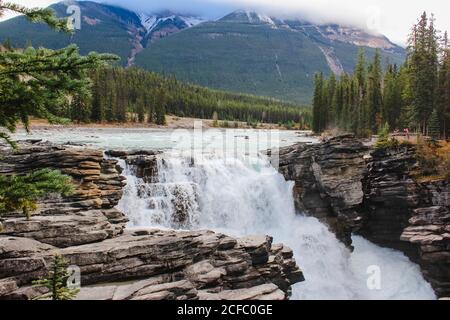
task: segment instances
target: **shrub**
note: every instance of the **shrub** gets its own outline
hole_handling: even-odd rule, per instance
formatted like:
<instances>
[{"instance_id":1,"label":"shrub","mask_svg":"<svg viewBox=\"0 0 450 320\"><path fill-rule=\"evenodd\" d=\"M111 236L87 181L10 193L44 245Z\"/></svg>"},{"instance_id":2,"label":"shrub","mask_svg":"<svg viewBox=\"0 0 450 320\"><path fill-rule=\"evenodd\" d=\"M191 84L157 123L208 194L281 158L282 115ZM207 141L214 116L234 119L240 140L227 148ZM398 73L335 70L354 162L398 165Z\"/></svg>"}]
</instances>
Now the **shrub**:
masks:
<instances>
[{"instance_id":1,"label":"shrub","mask_svg":"<svg viewBox=\"0 0 450 320\"><path fill-rule=\"evenodd\" d=\"M427 178L428 177L443 178L450 179L450 143L444 141L440 142L434 140L430 141L426 141L422 138L419 138L417 145L416 158L420 167L416 173L416 177L419 179Z\"/></svg>"},{"instance_id":2,"label":"shrub","mask_svg":"<svg viewBox=\"0 0 450 320\"><path fill-rule=\"evenodd\" d=\"M399 143L396 139L392 138L390 138L389 131L390 129L388 123L385 123L384 125L380 127L378 134L378 138L375 147L376 150L385 149L397 148L399 147Z\"/></svg>"}]
</instances>

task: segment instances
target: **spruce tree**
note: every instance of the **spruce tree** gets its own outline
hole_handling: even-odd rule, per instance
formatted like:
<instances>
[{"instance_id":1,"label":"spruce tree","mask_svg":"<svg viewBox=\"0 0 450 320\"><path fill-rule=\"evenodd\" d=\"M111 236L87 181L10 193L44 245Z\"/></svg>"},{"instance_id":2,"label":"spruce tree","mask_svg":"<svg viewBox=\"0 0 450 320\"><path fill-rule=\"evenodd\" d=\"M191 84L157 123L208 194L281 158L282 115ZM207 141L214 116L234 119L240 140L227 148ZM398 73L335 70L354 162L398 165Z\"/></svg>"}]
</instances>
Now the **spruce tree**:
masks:
<instances>
[{"instance_id":1,"label":"spruce tree","mask_svg":"<svg viewBox=\"0 0 450 320\"><path fill-rule=\"evenodd\" d=\"M14 132L18 123L22 123L29 132L29 117L33 116L46 119L53 122L61 120L54 114L55 106L67 104L68 98L89 93L90 82L87 76L87 71L98 66L104 65L107 61L115 60L116 56L108 55L101 55L93 53L83 57L78 54L77 46L70 46L59 50L53 50L29 47L22 50L5 47L0 50L0 127L7 130L0 132L0 139L2 138L13 147L18 147L8 135L7 131ZM46 169L19 176L0 175L0 213L7 213L20 209L26 217L30 219L31 214L37 207L36 201L50 193L56 193L69 194L72 190L71 179L55 171ZM19 5L0 2L0 16L6 9L25 15L31 22L43 22L57 30L68 31L67 21L56 18L51 9L28 9Z\"/></svg>"},{"instance_id":2,"label":"spruce tree","mask_svg":"<svg viewBox=\"0 0 450 320\"><path fill-rule=\"evenodd\" d=\"M440 135L440 124L439 115L437 109L435 109L429 118L428 123L428 132L430 137L434 140L435 140L439 139Z\"/></svg>"},{"instance_id":3,"label":"spruce tree","mask_svg":"<svg viewBox=\"0 0 450 320\"><path fill-rule=\"evenodd\" d=\"M67 270L67 261L63 257L59 255L54 255L52 263L47 278L41 280L33 281L33 285L37 287L44 287L48 289L49 293L39 298L41 299L62 300L72 300L76 297L79 292L79 289L75 289L69 288L67 282L70 275Z\"/></svg>"},{"instance_id":4,"label":"spruce tree","mask_svg":"<svg viewBox=\"0 0 450 320\"><path fill-rule=\"evenodd\" d=\"M166 123L166 118L165 118L167 102L167 96L165 91L163 87L161 87L156 90L155 98L156 96L155 103L155 123L159 125L165 125Z\"/></svg>"},{"instance_id":5,"label":"spruce tree","mask_svg":"<svg viewBox=\"0 0 450 320\"><path fill-rule=\"evenodd\" d=\"M336 77L334 73L331 73L330 77L327 83L327 88L326 86L327 91L326 93L327 97L326 106L325 104L326 111L325 128L329 127L332 123L334 126L333 115L335 113L334 108L335 108L334 103L334 98L336 91L337 82Z\"/></svg>"},{"instance_id":6,"label":"spruce tree","mask_svg":"<svg viewBox=\"0 0 450 320\"><path fill-rule=\"evenodd\" d=\"M385 75L384 79L383 98L382 121L387 122L391 128L399 129L399 121L403 107L402 92L401 85L398 74L397 69L395 65L390 65Z\"/></svg>"},{"instance_id":7,"label":"spruce tree","mask_svg":"<svg viewBox=\"0 0 450 320\"><path fill-rule=\"evenodd\" d=\"M354 75L342 75L339 81L333 78L325 79L319 74L315 76L313 108L313 128L319 133L331 123L361 136L365 136L377 131L386 122L392 128L400 129L409 128L415 128L424 134L431 133L436 136L436 118L438 119L441 136L447 137L449 133L450 111L450 52L446 33L440 46L438 41L439 37L434 25L434 18L428 19L425 12L414 28L409 40L408 57L404 64L398 69L396 65L389 65L386 71L382 71L380 50L376 52L373 60L366 70L364 50L359 51ZM431 114L435 119L430 121ZM335 85L329 84L336 81Z\"/></svg>"},{"instance_id":8,"label":"spruce tree","mask_svg":"<svg viewBox=\"0 0 450 320\"><path fill-rule=\"evenodd\" d=\"M65 195L70 195L73 191L72 179L68 176L62 175L57 171L45 169L23 175L14 175L10 176L0 175L0 214L10 213L19 210L30 220L32 214L37 208L37 201L52 193L59 193Z\"/></svg>"},{"instance_id":9,"label":"spruce tree","mask_svg":"<svg viewBox=\"0 0 450 320\"><path fill-rule=\"evenodd\" d=\"M87 56L79 56L77 46L72 45L66 48L58 50L51 50L43 48L37 49L30 47L23 50L15 49L4 49L0 51L0 126L14 133L17 123L22 122L26 130L29 130L29 116L46 119L53 123L60 120L52 111L55 107L66 101L67 97L77 94L89 94L90 81L86 74L88 70L102 65L106 62L116 59L116 56L92 53ZM50 9L27 9L21 6L1 2L0 7L0 14L6 9L25 14L28 19L34 22L42 21L59 30L67 31L67 21L56 19ZM3 131L0 136L10 142L7 132Z\"/></svg>"},{"instance_id":10,"label":"spruce tree","mask_svg":"<svg viewBox=\"0 0 450 320\"><path fill-rule=\"evenodd\" d=\"M66 19L59 19L54 15L54 11L49 8L34 8L30 9L18 4L11 3L2 1L0 4L0 18L7 11L11 11L19 14L23 14L30 22L37 23L45 23L50 27L54 29L59 31L70 32L70 28Z\"/></svg>"},{"instance_id":11,"label":"spruce tree","mask_svg":"<svg viewBox=\"0 0 450 320\"><path fill-rule=\"evenodd\" d=\"M365 87L366 75L366 63L365 52L364 48L360 48L358 52L358 56L354 74L357 79L359 86L359 90L363 91Z\"/></svg>"},{"instance_id":12,"label":"spruce tree","mask_svg":"<svg viewBox=\"0 0 450 320\"><path fill-rule=\"evenodd\" d=\"M395 143L390 141L397 141L394 139L395 140L390 140L389 134L390 130L388 123L387 122L383 124L385 125L380 126L379 130L378 131L378 137L377 141L375 145L375 149L385 149L390 147Z\"/></svg>"},{"instance_id":13,"label":"spruce tree","mask_svg":"<svg viewBox=\"0 0 450 320\"><path fill-rule=\"evenodd\" d=\"M356 64L353 81L356 81L355 86L356 86L357 94L354 101L355 104L354 109L355 113L354 118L354 126L356 129L355 133L362 135L366 130L368 119L366 92L367 90L367 73L365 52L364 48L360 48L358 54L357 64Z\"/></svg>"},{"instance_id":14,"label":"spruce tree","mask_svg":"<svg viewBox=\"0 0 450 320\"><path fill-rule=\"evenodd\" d=\"M323 119L323 99L324 87L323 74L319 73L315 75L314 93L313 106L313 123L312 127L314 132L321 133L323 129L322 127Z\"/></svg>"},{"instance_id":15,"label":"spruce tree","mask_svg":"<svg viewBox=\"0 0 450 320\"><path fill-rule=\"evenodd\" d=\"M88 94L78 94L74 95L70 104L70 117L72 121L80 122L85 123L89 122L91 117L91 96Z\"/></svg>"},{"instance_id":16,"label":"spruce tree","mask_svg":"<svg viewBox=\"0 0 450 320\"><path fill-rule=\"evenodd\" d=\"M138 116L138 120L141 124L142 123L145 121L145 97L144 95L140 95L137 99L136 104L136 109Z\"/></svg>"},{"instance_id":17,"label":"spruce tree","mask_svg":"<svg viewBox=\"0 0 450 320\"><path fill-rule=\"evenodd\" d=\"M436 99L436 92L438 76L438 59L437 55L438 47L438 39L437 32L434 27L434 18L429 19L425 11L421 17L417 25L415 25L409 40L408 53L408 61L410 69L411 85L416 124L418 128L423 134L427 133L427 126L428 120L435 107Z\"/></svg>"},{"instance_id":18,"label":"spruce tree","mask_svg":"<svg viewBox=\"0 0 450 320\"><path fill-rule=\"evenodd\" d=\"M450 136L450 49L448 39L448 35L446 31L443 39L442 58L439 71L439 77L438 100L438 111L444 140Z\"/></svg>"},{"instance_id":19,"label":"spruce tree","mask_svg":"<svg viewBox=\"0 0 450 320\"><path fill-rule=\"evenodd\" d=\"M380 125L380 121L382 105L382 96L381 83L382 81L381 76L382 72L381 67L381 58L379 50L377 49L373 62L370 66L368 75L367 98L367 105L368 119L367 128L376 133Z\"/></svg>"}]
</instances>

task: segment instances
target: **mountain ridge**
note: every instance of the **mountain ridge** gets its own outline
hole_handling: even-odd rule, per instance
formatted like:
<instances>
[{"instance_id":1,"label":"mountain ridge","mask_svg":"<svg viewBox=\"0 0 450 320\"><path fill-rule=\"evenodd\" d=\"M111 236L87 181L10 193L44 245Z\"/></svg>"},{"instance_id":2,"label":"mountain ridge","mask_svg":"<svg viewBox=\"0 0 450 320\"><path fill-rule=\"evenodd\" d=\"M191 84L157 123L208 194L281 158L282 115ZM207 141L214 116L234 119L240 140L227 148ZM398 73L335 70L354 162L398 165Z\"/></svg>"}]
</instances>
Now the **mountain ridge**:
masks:
<instances>
[{"instance_id":1,"label":"mountain ridge","mask_svg":"<svg viewBox=\"0 0 450 320\"><path fill-rule=\"evenodd\" d=\"M380 48L384 59L396 63L402 63L405 53L404 49L391 42L387 37L372 35L361 29L334 24L316 25L300 19L283 19L249 10L236 10L216 20L211 20L192 14L164 10L153 13L136 12L123 8L89 1L75 2L81 8L81 30L77 30L73 36L55 33L45 26L30 24L21 16L0 23L0 42L9 38L14 45L25 46L30 39L35 46L43 46L56 49L75 42L83 55L91 51L115 53L121 57L123 66L136 66L164 74L172 74L181 80L217 89L260 95L304 104L311 101L313 74L317 72L341 74L352 71L357 51L361 46L367 49L369 57L374 54L375 48ZM65 3L59 3L51 6L59 16L67 16Z\"/></svg>"}]
</instances>

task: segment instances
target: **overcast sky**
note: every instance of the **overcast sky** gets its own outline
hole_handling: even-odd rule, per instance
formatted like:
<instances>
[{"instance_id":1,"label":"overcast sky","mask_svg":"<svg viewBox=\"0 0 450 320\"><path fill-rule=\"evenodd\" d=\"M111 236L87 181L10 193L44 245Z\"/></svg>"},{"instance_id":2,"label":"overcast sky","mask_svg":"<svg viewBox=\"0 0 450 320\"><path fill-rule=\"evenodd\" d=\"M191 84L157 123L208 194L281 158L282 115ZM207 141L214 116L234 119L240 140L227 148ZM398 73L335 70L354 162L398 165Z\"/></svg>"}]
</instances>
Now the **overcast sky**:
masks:
<instances>
[{"instance_id":1,"label":"overcast sky","mask_svg":"<svg viewBox=\"0 0 450 320\"><path fill-rule=\"evenodd\" d=\"M435 14L437 21L437 27L441 30L450 30L450 1L444 0L311 0L307 1L303 0L100 0L96 1L119 5L127 8L143 10L149 12L162 9L168 9L201 14L213 18L217 18L235 9L246 9L253 10L270 15L285 16L295 16L308 19L314 22L320 22L327 23L332 22L363 27L374 32L382 33L398 44L404 44L410 29L412 25L424 10ZM51 0L9 0L28 6L45 6L60 1Z\"/></svg>"}]
</instances>

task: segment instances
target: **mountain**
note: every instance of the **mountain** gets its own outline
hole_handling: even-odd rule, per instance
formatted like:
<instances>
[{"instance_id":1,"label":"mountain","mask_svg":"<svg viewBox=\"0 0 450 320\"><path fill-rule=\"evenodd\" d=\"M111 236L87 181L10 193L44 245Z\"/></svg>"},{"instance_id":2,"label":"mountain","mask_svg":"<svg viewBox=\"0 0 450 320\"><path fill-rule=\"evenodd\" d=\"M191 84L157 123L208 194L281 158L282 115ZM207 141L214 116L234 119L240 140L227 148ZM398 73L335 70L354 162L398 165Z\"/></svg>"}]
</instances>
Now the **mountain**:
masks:
<instances>
[{"instance_id":1,"label":"mountain","mask_svg":"<svg viewBox=\"0 0 450 320\"><path fill-rule=\"evenodd\" d=\"M355 28L332 25L319 26L300 20L283 20L248 11L237 11L216 21L207 22L173 35L146 48L136 57L136 65L148 69L167 74L174 74L181 80L192 82L205 86L226 90L274 97L280 99L302 103L311 103L314 73L321 71L328 75L331 71L339 75L345 72L351 72L355 64L358 48L364 46L369 57L373 56L376 48L380 48L384 61L388 60L394 63L401 63L404 59L404 49L392 43L385 36L375 36Z\"/></svg>"},{"instance_id":2,"label":"mountain","mask_svg":"<svg viewBox=\"0 0 450 320\"><path fill-rule=\"evenodd\" d=\"M135 46L135 39L138 38L143 31L139 17L134 13L127 10L116 7L84 1L76 3L80 8L82 14L81 23L81 29L76 31L73 36L62 33L57 33L43 24L31 24L22 16L11 19L0 23L0 40L10 39L13 44L21 47L31 42L33 46L43 46L54 49L60 48L66 46L71 43L76 43L80 48L81 54L86 54L92 51L103 52L112 52L120 56L124 65L126 64L132 50ZM59 17L68 16L67 12L67 6L63 3L59 3L51 6Z\"/></svg>"},{"instance_id":3,"label":"mountain","mask_svg":"<svg viewBox=\"0 0 450 320\"><path fill-rule=\"evenodd\" d=\"M357 28L333 24L318 25L299 19L282 19L250 11L238 10L216 21L212 21L190 14L163 11L156 13L134 12L121 8L87 1L77 2L82 12L81 27L73 36L57 34L44 25L29 24L22 16L0 23L0 41L9 38L14 45L23 46L30 40L34 46L57 48L76 42L83 54L93 51L114 53L120 56L124 66L136 65L143 68L165 74L174 74L178 79L217 89L261 95L299 103L311 103L313 77L316 72L343 74L352 71L359 47L365 47L369 58L374 54L376 48L381 49L384 62L400 63L404 60L405 50L381 35L373 35ZM66 16L66 4L60 3L52 6L59 16Z\"/></svg>"},{"instance_id":4,"label":"mountain","mask_svg":"<svg viewBox=\"0 0 450 320\"><path fill-rule=\"evenodd\" d=\"M148 42L152 43L160 39L172 34L180 31L184 29L192 27L206 21L206 20L194 15L183 15L174 13L170 11L165 11L158 13L149 15L142 13L138 14L141 20L141 24L145 27L146 31L146 37L145 41L148 46Z\"/></svg>"},{"instance_id":5,"label":"mountain","mask_svg":"<svg viewBox=\"0 0 450 320\"><path fill-rule=\"evenodd\" d=\"M151 14L137 13L121 8L89 1L70 2L79 6L81 14L81 29L76 31L73 36L62 33L56 33L44 24L31 24L23 17L17 17L0 23L0 42L9 38L14 45L23 46L30 42L33 46L41 46L56 49L75 43L79 46L81 54L86 54L92 51L114 53L121 57L122 65L126 66L133 65L134 57L148 45L171 34L196 25L204 21L202 18L191 15L183 15L167 11ZM51 6L58 16L67 17L67 5L62 2Z\"/></svg>"}]
</instances>

